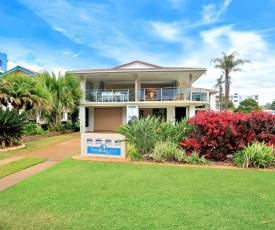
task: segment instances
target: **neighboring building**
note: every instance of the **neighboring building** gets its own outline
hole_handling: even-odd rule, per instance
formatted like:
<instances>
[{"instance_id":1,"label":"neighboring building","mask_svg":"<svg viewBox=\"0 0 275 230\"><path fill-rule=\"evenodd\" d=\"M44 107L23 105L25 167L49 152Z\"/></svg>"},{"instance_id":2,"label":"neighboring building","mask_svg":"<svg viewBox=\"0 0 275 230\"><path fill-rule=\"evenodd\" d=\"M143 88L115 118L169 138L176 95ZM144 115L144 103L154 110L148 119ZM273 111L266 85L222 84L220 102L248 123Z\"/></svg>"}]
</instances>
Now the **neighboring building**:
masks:
<instances>
[{"instance_id":1,"label":"neighboring building","mask_svg":"<svg viewBox=\"0 0 275 230\"><path fill-rule=\"evenodd\" d=\"M6 72L7 70L7 54L3 53L0 53L0 73Z\"/></svg>"},{"instance_id":2,"label":"neighboring building","mask_svg":"<svg viewBox=\"0 0 275 230\"><path fill-rule=\"evenodd\" d=\"M186 116L191 117L195 115L196 109L205 107L209 109L210 103L210 97L213 93L213 90L209 90L198 88L193 88L192 84L206 72L206 68L172 67L163 67L139 61L135 61L112 68L68 71L75 74L80 77L80 85L84 93L80 105L80 126L82 133L90 131L111 131L116 130L122 124L126 124L132 116L143 117L150 115L158 116L165 120L174 121L179 121Z\"/></svg>"},{"instance_id":3,"label":"neighboring building","mask_svg":"<svg viewBox=\"0 0 275 230\"><path fill-rule=\"evenodd\" d=\"M196 99L207 100L211 103L209 105L205 105L202 107L206 110L209 110L214 111L218 109L216 105L216 96L218 92L218 90L209 89L201 88L195 88L193 87L192 89L193 99L191 100L196 101ZM209 98L205 97L208 95ZM198 110L200 109L195 109Z\"/></svg>"},{"instance_id":4,"label":"neighboring building","mask_svg":"<svg viewBox=\"0 0 275 230\"><path fill-rule=\"evenodd\" d=\"M238 107L240 103L246 99L248 99L249 98L254 100L259 103L259 95L239 95L238 93L234 93L234 94L230 96L230 98L232 101L236 109Z\"/></svg>"},{"instance_id":5,"label":"neighboring building","mask_svg":"<svg viewBox=\"0 0 275 230\"><path fill-rule=\"evenodd\" d=\"M8 75L22 75L31 76L35 76L36 72L33 71L24 67L20 66L17 66L13 68L8 71L4 72L1 76L2 77Z\"/></svg>"}]
</instances>

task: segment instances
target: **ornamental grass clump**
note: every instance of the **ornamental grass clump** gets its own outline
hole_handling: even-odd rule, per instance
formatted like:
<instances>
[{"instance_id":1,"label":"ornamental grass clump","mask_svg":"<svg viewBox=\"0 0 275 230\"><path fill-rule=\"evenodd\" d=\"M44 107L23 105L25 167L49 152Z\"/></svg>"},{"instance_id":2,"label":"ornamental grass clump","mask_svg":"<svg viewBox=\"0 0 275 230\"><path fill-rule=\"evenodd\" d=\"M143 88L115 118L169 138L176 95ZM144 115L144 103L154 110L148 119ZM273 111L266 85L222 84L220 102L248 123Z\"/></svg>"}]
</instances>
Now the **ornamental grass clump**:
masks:
<instances>
[{"instance_id":1,"label":"ornamental grass clump","mask_svg":"<svg viewBox=\"0 0 275 230\"><path fill-rule=\"evenodd\" d=\"M235 165L241 167L247 168L249 167L253 167L264 168L274 166L275 157L274 150L273 146L268 146L263 142L253 142L252 144L248 144L244 149L236 152L233 158L234 162Z\"/></svg>"},{"instance_id":2,"label":"ornamental grass clump","mask_svg":"<svg viewBox=\"0 0 275 230\"><path fill-rule=\"evenodd\" d=\"M186 154L184 150L179 148L179 147L176 143L170 142L157 142L152 152L151 156L155 162L171 162L175 161L180 162L184 160L186 156Z\"/></svg>"},{"instance_id":3,"label":"ornamental grass clump","mask_svg":"<svg viewBox=\"0 0 275 230\"><path fill-rule=\"evenodd\" d=\"M209 164L209 162L204 156L200 157L198 153L195 151L194 151L190 154L192 155L188 155L185 159L185 162L188 164L198 164L202 165L205 164Z\"/></svg>"}]
</instances>

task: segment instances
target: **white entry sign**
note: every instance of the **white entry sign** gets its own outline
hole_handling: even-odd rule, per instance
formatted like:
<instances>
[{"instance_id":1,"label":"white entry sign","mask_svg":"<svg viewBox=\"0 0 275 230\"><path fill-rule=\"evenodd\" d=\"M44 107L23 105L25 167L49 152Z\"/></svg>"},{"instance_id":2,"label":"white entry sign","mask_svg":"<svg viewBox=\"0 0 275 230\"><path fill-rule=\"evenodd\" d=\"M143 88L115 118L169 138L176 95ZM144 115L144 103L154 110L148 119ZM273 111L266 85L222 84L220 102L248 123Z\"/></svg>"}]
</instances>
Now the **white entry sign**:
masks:
<instances>
[{"instance_id":1,"label":"white entry sign","mask_svg":"<svg viewBox=\"0 0 275 230\"><path fill-rule=\"evenodd\" d=\"M127 105L127 123L128 123L130 119L134 116L137 116L135 117L139 118L139 110L137 105Z\"/></svg>"}]
</instances>

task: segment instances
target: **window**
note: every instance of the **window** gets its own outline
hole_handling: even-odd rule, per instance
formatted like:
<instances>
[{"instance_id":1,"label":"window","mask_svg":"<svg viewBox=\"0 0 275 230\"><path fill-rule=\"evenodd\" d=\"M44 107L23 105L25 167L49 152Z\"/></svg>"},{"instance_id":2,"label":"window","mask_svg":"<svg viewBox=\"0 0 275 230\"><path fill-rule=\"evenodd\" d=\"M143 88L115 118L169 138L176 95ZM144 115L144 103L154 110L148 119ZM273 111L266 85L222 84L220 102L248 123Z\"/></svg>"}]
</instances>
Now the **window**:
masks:
<instances>
[{"instance_id":1,"label":"window","mask_svg":"<svg viewBox=\"0 0 275 230\"><path fill-rule=\"evenodd\" d=\"M2 60L0 58L0 66L2 66Z\"/></svg>"}]
</instances>

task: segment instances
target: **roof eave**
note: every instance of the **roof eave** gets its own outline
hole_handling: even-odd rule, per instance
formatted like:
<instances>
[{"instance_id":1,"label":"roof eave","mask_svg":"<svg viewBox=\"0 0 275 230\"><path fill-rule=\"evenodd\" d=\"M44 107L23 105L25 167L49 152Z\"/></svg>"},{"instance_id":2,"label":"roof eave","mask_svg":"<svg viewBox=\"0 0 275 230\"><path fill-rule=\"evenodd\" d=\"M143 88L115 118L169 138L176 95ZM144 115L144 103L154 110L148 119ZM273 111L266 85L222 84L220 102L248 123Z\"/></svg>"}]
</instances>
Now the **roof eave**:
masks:
<instances>
[{"instance_id":1,"label":"roof eave","mask_svg":"<svg viewBox=\"0 0 275 230\"><path fill-rule=\"evenodd\" d=\"M208 70L205 68L191 69L193 68L187 69L184 68L180 69L181 68L175 69L171 69L163 68L161 69L119 69L101 70L94 70L88 71L90 70L78 71L67 71L68 73L81 74L96 74L117 73L129 73L146 72L205 72Z\"/></svg>"}]
</instances>

